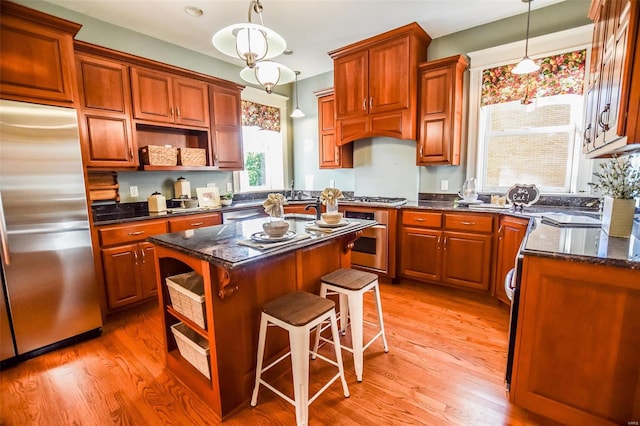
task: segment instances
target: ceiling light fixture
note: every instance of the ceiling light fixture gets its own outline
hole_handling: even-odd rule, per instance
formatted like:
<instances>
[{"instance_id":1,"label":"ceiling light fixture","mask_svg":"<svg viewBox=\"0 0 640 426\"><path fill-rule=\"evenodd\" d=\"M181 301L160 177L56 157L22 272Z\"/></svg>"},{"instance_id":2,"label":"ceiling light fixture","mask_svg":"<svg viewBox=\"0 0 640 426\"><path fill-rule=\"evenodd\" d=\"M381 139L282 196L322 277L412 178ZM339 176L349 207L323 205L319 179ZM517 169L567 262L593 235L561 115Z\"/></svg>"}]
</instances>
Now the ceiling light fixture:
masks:
<instances>
[{"instance_id":1,"label":"ceiling light fixture","mask_svg":"<svg viewBox=\"0 0 640 426\"><path fill-rule=\"evenodd\" d=\"M291 112L290 117L295 118L300 118L305 116L304 112L299 108L298 103L298 76L300 73L300 71L294 71L295 75L295 83L294 85L296 106L292 113Z\"/></svg>"},{"instance_id":2,"label":"ceiling light fixture","mask_svg":"<svg viewBox=\"0 0 640 426\"><path fill-rule=\"evenodd\" d=\"M295 73L284 65L268 60L264 60L257 62L253 68L245 67L240 73L240 77L247 82L254 84L258 84L264 87L267 93L271 94L274 87L279 84L286 84L294 80L295 76Z\"/></svg>"},{"instance_id":3,"label":"ceiling light fixture","mask_svg":"<svg viewBox=\"0 0 640 426\"><path fill-rule=\"evenodd\" d=\"M522 2L528 3L527 24L525 46L525 55L521 61L510 71L514 74L528 74L537 71L540 67L532 60L528 56L529 29L530 20L531 4L532 0L522 0Z\"/></svg>"},{"instance_id":4,"label":"ceiling light fixture","mask_svg":"<svg viewBox=\"0 0 640 426\"><path fill-rule=\"evenodd\" d=\"M238 57L246 63L247 67L253 68L258 61L275 57L283 53L286 48L286 43L284 39L275 32L264 26L262 16L263 7L259 0L252 0L249 5L248 14L248 23L230 25L218 31L212 38L212 43L220 52L233 57ZM252 11L259 15L260 20L260 24L256 24L252 23Z\"/></svg>"}]
</instances>

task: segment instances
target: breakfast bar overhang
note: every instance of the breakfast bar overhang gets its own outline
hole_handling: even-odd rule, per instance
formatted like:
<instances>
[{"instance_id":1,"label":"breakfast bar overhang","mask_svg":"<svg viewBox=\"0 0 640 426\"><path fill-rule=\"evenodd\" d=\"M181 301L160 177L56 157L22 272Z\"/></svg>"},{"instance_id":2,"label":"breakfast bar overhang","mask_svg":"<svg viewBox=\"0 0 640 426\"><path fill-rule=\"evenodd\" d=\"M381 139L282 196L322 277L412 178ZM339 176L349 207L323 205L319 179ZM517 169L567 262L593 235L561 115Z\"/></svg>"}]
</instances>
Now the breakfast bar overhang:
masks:
<instances>
[{"instance_id":1,"label":"breakfast bar overhang","mask_svg":"<svg viewBox=\"0 0 640 426\"><path fill-rule=\"evenodd\" d=\"M251 220L150 237L148 241L154 244L154 256L160 305L163 311L162 315L167 368L186 385L217 411L221 421L249 402L255 378L256 353L261 309L265 303L289 292L300 290L318 294L322 276L337 269L351 267L351 247L365 228L375 225L376 221L349 219L347 225L338 228L320 229L314 226L312 217L304 215L290 215L287 220L296 236L290 243L282 245L249 246L252 235L261 230L264 219ZM204 286L205 328L201 327L173 307L165 278L192 271L202 276ZM181 321L209 344L208 364L211 380L206 377L181 355L170 327ZM273 359L289 345L285 333L273 335L265 350L265 360Z\"/></svg>"}]
</instances>

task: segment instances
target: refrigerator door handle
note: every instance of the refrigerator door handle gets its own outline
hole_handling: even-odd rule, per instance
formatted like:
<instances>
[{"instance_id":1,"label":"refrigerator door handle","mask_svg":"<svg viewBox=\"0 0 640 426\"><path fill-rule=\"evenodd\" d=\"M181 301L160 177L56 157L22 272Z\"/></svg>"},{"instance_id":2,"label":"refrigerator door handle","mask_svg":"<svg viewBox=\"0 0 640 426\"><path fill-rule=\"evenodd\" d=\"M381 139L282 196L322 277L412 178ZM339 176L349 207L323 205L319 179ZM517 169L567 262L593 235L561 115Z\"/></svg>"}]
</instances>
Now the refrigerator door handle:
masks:
<instances>
[{"instance_id":1,"label":"refrigerator door handle","mask_svg":"<svg viewBox=\"0 0 640 426\"><path fill-rule=\"evenodd\" d=\"M0 194L0 243L2 254L2 258L5 265L10 265L10 253L8 245L7 231L1 193Z\"/></svg>"}]
</instances>

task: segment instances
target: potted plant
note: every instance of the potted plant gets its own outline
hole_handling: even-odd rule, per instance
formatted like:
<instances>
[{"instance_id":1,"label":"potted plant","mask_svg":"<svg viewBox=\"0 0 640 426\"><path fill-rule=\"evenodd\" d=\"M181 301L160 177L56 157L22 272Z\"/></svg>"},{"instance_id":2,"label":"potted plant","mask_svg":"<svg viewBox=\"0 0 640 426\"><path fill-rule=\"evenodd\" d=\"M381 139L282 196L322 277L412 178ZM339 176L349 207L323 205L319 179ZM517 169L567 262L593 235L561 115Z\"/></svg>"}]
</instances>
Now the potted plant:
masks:
<instances>
[{"instance_id":1,"label":"potted plant","mask_svg":"<svg viewBox=\"0 0 640 426\"><path fill-rule=\"evenodd\" d=\"M224 206L228 206L232 204L233 196L234 195L233 192L228 192L224 194L221 194L220 196L221 204Z\"/></svg>"},{"instance_id":2,"label":"potted plant","mask_svg":"<svg viewBox=\"0 0 640 426\"><path fill-rule=\"evenodd\" d=\"M629 237L632 229L635 211L636 198L640 196L640 170L633 167L630 160L614 157L608 161L600 164L600 170L593 175L599 180L588 184L603 195L604 202L602 218L602 227L609 236L620 237Z\"/></svg>"}]
</instances>

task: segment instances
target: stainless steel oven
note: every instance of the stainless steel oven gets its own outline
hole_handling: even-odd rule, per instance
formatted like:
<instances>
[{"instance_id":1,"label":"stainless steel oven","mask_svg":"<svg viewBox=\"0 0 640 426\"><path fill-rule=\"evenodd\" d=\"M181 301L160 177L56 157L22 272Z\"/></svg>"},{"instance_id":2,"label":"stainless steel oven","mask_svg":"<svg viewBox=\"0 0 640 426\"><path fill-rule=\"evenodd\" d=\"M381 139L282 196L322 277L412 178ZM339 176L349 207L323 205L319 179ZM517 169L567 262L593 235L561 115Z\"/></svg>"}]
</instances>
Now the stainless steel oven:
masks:
<instances>
[{"instance_id":1,"label":"stainless steel oven","mask_svg":"<svg viewBox=\"0 0 640 426\"><path fill-rule=\"evenodd\" d=\"M356 240L352 249L352 265L376 272L387 273L388 269L388 234L387 230L388 220L388 212L383 210L375 210L373 209L345 207L343 212L345 218L353 218L370 220L374 220L379 223L363 230L362 236Z\"/></svg>"}]
</instances>

